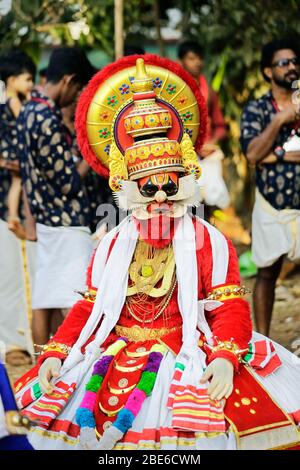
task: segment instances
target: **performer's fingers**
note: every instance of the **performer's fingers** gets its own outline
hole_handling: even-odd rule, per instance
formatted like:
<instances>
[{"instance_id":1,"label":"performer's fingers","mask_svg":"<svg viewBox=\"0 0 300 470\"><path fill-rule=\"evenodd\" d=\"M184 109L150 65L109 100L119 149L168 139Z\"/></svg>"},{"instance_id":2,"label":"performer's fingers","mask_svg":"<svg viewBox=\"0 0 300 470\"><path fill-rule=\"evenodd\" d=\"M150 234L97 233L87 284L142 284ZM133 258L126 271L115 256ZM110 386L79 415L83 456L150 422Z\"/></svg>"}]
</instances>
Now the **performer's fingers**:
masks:
<instances>
[{"instance_id":1,"label":"performer's fingers","mask_svg":"<svg viewBox=\"0 0 300 470\"><path fill-rule=\"evenodd\" d=\"M216 398L219 402L222 398L226 397L226 393L227 393L230 387L230 384L224 384L223 388L222 389L218 394Z\"/></svg>"},{"instance_id":2,"label":"performer's fingers","mask_svg":"<svg viewBox=\"0 0 300 470\"><path fill-rule=\"evenodd\" d=\"M45 375L42 375L44 376L39 379L39 383L42 393L49 393L50 389L49 388L49 383Z\"/></svg>"},{"instance_id":3,"label":"performer's fingers","mask_svg":"<svg viewBox=\"0 0 300 470\"><path fill-rule=\"evenodd\" d=\"M226 393L225 396L226 399L230 396L233 390L233 384L230 384L229 389Z\"/></svg>"},{"instance_id":4,"label":"performer's fingers","mask_svg":"<svg viewBox=\"0 0 300 470\"><path fill-rule=\"evenodd\" d=\"M48 386L47 393L50 394L54 391L55 386L53 382L53 379L55 379L59 377L59 371L55 368L57 367L52 367L52 368L49 375L51 375L50 376L48 380Z\"/></svg>"},{"instance_id":5,"label":"performer's fingers","mask_svg":"<svg viewBox=\"0 0 300 470\"><path fill-rule=\"evenodd\" d=\"M50 383L50 382L52 375L51 371L50 369L46 370L48 369L44 370L42 370L39 378L39 382L41 390L44 393L51 393L52 391L52 387Z\"/></svg>"},{"instance_id":6,"label":"performer's fingers","mask_svg":"<svg viewBox=\"0 0 300 470\"><path fill-rule=\"evenodd\" d=\"M214 392L219 385L220 383L218 379L214 376L213 377L210 384L208 388L208 393L210 396L211 397Z\"/></svg>"},{"instance_id":7,"label":"performer's fingers","mask_svg":"<svg viewBox=\"0 0 300 470\"><path fill-rule=\"evenodd\" d=\"M55 378L59 377L59 370L57 368L53 367L51 371L52 377Z\"/></svg>"},{"instance_id":8,"label":"performer's fingers","mask_svg":"<svg viewBox=\"0 0 300 470\"><path fill-rule=\"evenodd\" d=\"M222 395L221 393L217 396L217 400L222 400L220 399L225 398L227 399L231 394L233 389L233 385L231 383L224 385L224 390L222 391Z\"/></svg>"},{"instance_id":9,"label":"performer's fingers","mask_svg":"<svg viewBox=\"0 0 300 470\"><path fill-rule=\"evenodd\" d=\"M213 400L217 399L217 395L218 396L223 393L222 392L224 388L224 384L222 383L218 383L218 384L213 390L210 394L210 398Z\"/></svg>"},{"instance_id":10,"label":"performer's fingers","mask_svg":"<svg viewBox=\"0 0 300 470\"><path fill-rule=\"evenodd\" d=\"M209 365L206 369L202 376L200 380L200 383L204 383L207 382L212 375L212 367Z\"/></svg>"},{"instance_id":11,"label":"performer's fingers","mask_svg":"<svg viewBox=\"0 0 300 470\"><path fill-rule=\"evenodd\" d=\"M40 379L39 382L40 389L42 393L42 394L46 393L45 387L42 381Z\"/></svg>"}]
</instances>

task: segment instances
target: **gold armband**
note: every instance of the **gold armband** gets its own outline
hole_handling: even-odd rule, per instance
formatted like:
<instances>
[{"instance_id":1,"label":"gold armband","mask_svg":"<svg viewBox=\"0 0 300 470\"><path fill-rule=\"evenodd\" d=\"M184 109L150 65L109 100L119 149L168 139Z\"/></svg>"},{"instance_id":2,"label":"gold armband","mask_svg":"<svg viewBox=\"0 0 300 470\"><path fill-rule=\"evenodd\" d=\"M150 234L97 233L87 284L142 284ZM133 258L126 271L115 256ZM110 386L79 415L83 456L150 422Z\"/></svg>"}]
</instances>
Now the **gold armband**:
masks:
<instances>
[{"instance_id":1,"label":"gold armband","mask_svg":"<svg viewBox=\"0 0 300 470\"><path fill-rule=\"evenodd\" d=\"M207 345L211 350L212 354L217 352L220 351L225 351L229 352L233 354L237 357L238 361L241 362L244 356L248 351L248 348L244 349L240 349L238 345L231 340L229 341L222 341L216 340L217 342L218 343L214 346Z\"/></svg>"},{"instance_id":2,"label":"gold armband","mask_svg":"<svg viewBox=\"0 0 300 470\"><path fill-rule=\"evenodd\" d=\"M35 346L41 348L42 350L40 354L42 355L46 353L47 352L56 352L68 355L71 349L71 348L64 344L55 342L56 341L53 341L44 345L39 345L35 344Z\"/></svg>"},{"instance_id":3,"label":"gold armband","mask_svg":"<svg viewBox=\"0 0 300 470\"><path fill-rule=\"evenodd\" d=\"M215 300L222 301L231 299L236 298L240 298L245 295L252 292L252 291L244 286L232 285L225 285L227 286L222 286L214 289L210 292L207 298L207 300Z\"/></svg>"},{"instance_id":4,"label":"gold armband","mask_svg":"<svg viewBox=\"0 0 300 470\"><path fill-rule=\"evenodd\" d=\"M74 291L79 294L83 297L84 301L85 300L89 302L94 303L96 299L97 290L89 289L85 291Z\"/></svg>"}]
</instances>

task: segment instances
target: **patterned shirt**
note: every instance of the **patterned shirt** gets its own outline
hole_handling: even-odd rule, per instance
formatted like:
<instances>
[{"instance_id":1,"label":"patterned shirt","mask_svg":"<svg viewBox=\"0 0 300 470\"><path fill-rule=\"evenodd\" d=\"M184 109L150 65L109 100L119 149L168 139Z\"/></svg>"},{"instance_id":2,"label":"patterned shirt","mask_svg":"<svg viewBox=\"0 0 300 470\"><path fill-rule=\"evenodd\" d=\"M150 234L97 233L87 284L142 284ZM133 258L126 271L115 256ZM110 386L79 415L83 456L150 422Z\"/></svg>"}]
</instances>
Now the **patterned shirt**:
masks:
<instances>
[{"instance_id":1,"label":"patterned shirt","mask_svg":"<svg viewBox=\"0 0 300 470\"><path fill-rule=\"evenodd\" d=\"M287 162L286 161L270 164L256 164L256 184L260 192L269 203L277 210L288 209L300 209L300 164ZM243 111L241 122L241 143L242 149L245 154L251 141L262 133L265 128L269 125L277 111L271 90L269 92L257 100L249 102L246 106ZM283 146L289 137L293 129L293 125L285 125L281 127L273 146L273 150L278 146Z\"/></svg>"},{"instance_id":2,"label":"patterned shirt","mask_svg":"<svg viewBox=\"0 0 300 470\"><path fill-rule=\"evenodd\" d=\"M17 126L16 119L9 105L9 100L5 103L0 104L0 157L7 162L13 162L18 161L18 157L17 146L18 142L17 135Z\"/></svg>"},{"instance_id":3,"label":"patterned shirt","mask_svg":"<svg viewBox=\"0 0 300 470\"><path fill-rule=\"evenodd\" d=\"M35 90L31 99L25 106L19 116L18 121L19 154L20 158L22 179L27 193L32 214L37 222L49 226L88 226L90 222L90 214L84 185L77 170L71 151L71 145L67 128L63 124L61 111L52 100Z\"/></svg>"},{"instance_id":4,"label":"patterned shirt","mask_svg":"<svg viewBox=\"0 0 300 470\"><path fill-rule=\"evenodd\" d=\"M113 199L112 192L108 184L108 182L105 178L98 175L92 169L90 171L85 179L85 183L89 204L91 217L90 226L91 231L95 232L98 226L102 220L107 214L102 215L102 211L100 211L101 215L97 214L97 208L103 204L114 206L116 210L118 210Z\"/></svg>"},{"instance_id":5,"label":"patterned shirt","mask_svg":"<svg viewBox=\"0 0 300 470\"><path fill-rule=\"evenodd\" d=\"M11 179L10 174L10 172L6 169L0 168L0 219L5 220L6 220L8 211L7 204L7 197L10 186Z\"/></svg>"},{"instance_id":6,"label":"patterned shirt","mask_svg":"<svg viewBox=\"0 0 300 470\"><path fill-rule=\"evenodd\" d=\"M16 137L17 133L16 120L9 105L9 100L5 103L0 103L0 157L6 163L17 159L17 141ZM0 219L6 220L8 214L7 197L10 186L11 178L10 172L6 169L0 167Z\"/></svg>"},{"instance_id":7,"label":"patterned shirt","mask_svg":"<svg viewBox=\"0 0 300 470\"><path fill-rule=\"evenodd\" d=\"M96 230L98 225L102 223L102 221L107 215L105 212L107 209L107 205L113 205L117 211L118 209L113 198L112 192L109 186L107 179L99 175L90 169L85 178L84 183L90 211L90 229L93 234ZM72 152L78 162L83 160L77 143L75 131L69 128L70 140L72 147ZM106 205L101 209L97 215L98 209L102 205ZM110 228L114 228L113 224Z\"/></svg>"}]
</instances>

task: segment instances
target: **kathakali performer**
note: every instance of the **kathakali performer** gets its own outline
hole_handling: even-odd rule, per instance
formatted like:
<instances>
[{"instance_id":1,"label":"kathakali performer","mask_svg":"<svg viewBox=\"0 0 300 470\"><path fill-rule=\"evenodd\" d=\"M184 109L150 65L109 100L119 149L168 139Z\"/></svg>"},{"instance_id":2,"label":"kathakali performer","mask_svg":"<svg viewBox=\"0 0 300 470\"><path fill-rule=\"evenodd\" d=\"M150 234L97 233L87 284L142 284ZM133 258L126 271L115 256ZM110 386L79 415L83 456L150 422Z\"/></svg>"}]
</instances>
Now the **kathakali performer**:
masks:
<instances>
[{"instance_id":1,"label":"kathakali performer","mask_svg":"<svg viewBox=\"0 0 300 470\"><path fill-rule=\"evenodd\" d=\"M107 177L120 208L129 211L129 215L103 238L96 250L87 273L87 289L81 301L77 302L53 338L44 346L37 365L16 383L17 400L23 415L35 423L30 434L30 442L37 449L290 449L300 448L298 424L300 420L300 360L284 348L252 330L249 304L243 297L247 290L241 285L237 257L231 242L215 228L201 218L191 215L187 208L199 205L199 166L196 152L202 145L206 124L206 109L196 83L177 63L151 55L126 57L106 67L95 75L80 97L76 120L78 142L84 157L98 173Z\"/></svg>"}]
</instances>

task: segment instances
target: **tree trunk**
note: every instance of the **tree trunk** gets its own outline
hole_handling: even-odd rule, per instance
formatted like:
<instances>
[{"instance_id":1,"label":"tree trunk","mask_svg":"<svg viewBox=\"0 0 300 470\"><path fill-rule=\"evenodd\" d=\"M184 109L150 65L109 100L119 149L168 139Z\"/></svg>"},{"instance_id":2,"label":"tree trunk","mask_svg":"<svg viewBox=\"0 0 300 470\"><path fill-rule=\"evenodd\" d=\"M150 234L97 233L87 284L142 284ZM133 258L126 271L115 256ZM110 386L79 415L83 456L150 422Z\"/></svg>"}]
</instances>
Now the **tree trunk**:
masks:
<instances>
[{"instance_id":1,"label":"tree trunk","mask_svg":"<svg viewBox=\"0 0 300 470\"><path fill-rule=\"evenodd\" d=\"M158 0L154 0L153 3L153 8L154 22L156 30L157 36L157 43L159 51L159 55L164 56L165 56L165 51L164 42L161 33L160 14L159 8L159 4Z\"/></svg>"},{"instance_id":2,"label":"tree trunk","mask_svg":"<svg viewBox=\"0 0 300 470\"><path fill-rule=\"evenodd\" d=\"M124 50L124 46L123 25L123 0L115 0L114 15L115 37L115 59L118 59L123 56Z\"/></svg>"}]
</instances>

